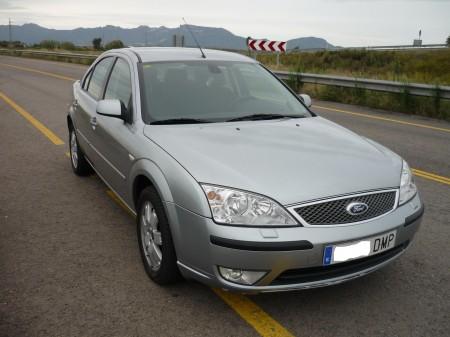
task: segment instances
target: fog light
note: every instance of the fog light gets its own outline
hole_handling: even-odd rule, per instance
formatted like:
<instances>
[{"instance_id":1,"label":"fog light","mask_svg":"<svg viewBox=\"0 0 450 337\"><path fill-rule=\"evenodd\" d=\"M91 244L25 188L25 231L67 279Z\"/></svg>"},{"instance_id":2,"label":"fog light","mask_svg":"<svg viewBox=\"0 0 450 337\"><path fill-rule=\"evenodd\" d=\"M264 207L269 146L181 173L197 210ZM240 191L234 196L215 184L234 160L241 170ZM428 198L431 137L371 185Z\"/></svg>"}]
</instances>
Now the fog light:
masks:
<instances>
[{"instance_id":1,"label":"fog light","mask_svg":"<svg viewBox=\"0 0 450 337\"><path fill-rule=\"evenodd\" d=\"M247 285L251 285L255 283L260 280L263 276L268 273L264 271L250 271L238 269L233 269L220 266L218 267L221 276L225 279L231 282L241 284Z\"/></svg>"}]
</instances>

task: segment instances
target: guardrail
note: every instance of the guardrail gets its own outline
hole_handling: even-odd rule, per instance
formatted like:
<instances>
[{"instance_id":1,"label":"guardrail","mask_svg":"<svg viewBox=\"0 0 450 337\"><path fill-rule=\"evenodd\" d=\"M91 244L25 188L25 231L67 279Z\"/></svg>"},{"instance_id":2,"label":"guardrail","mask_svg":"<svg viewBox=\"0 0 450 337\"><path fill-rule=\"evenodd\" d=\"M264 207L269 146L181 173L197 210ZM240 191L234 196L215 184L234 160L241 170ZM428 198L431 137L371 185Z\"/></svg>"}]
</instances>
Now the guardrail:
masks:
<instances>
[{"instance_id":1,"label":"guardrail","mask_svg":"<svg viewBox=\"0 0 450 337\"><path fill-rule=\"evenodd\" d=\"M378 46L356 47L351 47L347 49L356 49L377 50L407 50L414 49L412 50L431 49L444 49L449 47L445 44L424 44L416 46L412 45L401 45L391 46L387 45L383 46Z\"/></svg>"},{"instance_id":2,"label":"guardrail","mask_svg":"<svg viewBox=\"0 0 450 337\"><path fill-rule=\"evenodd\" d=\"M412 83L406 83L391 81L356 78L329 75L325 75L279 71L273 71L281 80L291 80L295 79L302 83L306 83L324 85L343 87L364 89L390 93L407 93L412 95L430 97L438 97L444 99L450 99L450 86L436 86L424 84Z\"/></svg>"},{"instance_id":3,"label":"guardrail","mask_svg":"<svg viewBox=\"0 0 450 337\"><path fill-rule=\"evenodd\" d=\"M406 93L417 96L434 97L445 99L450 99L450 86L441 86L413 83L406 83L391 81L356 78L346 77L331 75L326 75L280 71L273 71L281 80L295 80L299 82L304 83L342 87L363 89L391 93ZM45 51L23 50L18 50L0 49L0 54L17 55L33 55L50 56L80 59L94 60L99 55L82 54Z\"/></svg>"},{"instance_id":4,"label":"guardrail","mask_svg":"<svg viewBox=\"0 0 450 337\"><path fill-rule=\"evenodd\" d=\"M372 46L350 47L327 47L304 49L292 49L288 50L288 53L310 53L322 51L334 51L336 52L353 50L368 51L409 51L432 50L442 50L450 48L445 44L425 44L420 46L408 45L384 46Z\"/></svg>"},{"instance_id":5,"label":"guardrail","mask_svg":"<svg viewBox=\"0 0 450 337\"><path fill-rule=\"evenodd\" d=\"M10 49L0 49L0 54L13 55L11 56L31 55L52 56L56 57L77 58L79 59L94 60L98 57L98 55L86 54L79 53L57 52L50 51L32 50Z\"/></svg>"}]
</instances>

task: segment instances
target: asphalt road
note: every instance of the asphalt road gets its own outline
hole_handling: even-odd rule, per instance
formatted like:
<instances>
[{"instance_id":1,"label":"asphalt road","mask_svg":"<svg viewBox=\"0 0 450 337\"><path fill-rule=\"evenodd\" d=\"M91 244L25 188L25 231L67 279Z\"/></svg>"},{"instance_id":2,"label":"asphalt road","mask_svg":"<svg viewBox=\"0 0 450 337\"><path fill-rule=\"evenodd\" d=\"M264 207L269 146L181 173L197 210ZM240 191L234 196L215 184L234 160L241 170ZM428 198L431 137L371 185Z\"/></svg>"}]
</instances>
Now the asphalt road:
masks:
<instances>
[{"instance_id":1,"label":"asphalt road","mask_svg":"<svg viewBox=\"0 0 450 337\"><path fill-rule=\"evenodd\" d=\"M296 292L235 297L240 303L231 308L209 288L194 282L186 282L167 288L162 288L149 281L142 267L137 246L134 220L108 196L106 186L95 176L80 178L73 175L67 155L66 109L71 97L71 78L80 78L87 67L46 61L0 56L0 93L10 98L64 141L64 145L54 145L10 105L0 99L0 336L260 336L283 336L272 324L278 324L295 336L447 336L450 329L450 184L418 176L416 180L427 208L422 225L414 243L405 255L389 266L366 277L336 286ZM389 147L407 159L413 168L450 178L450 123L326 102L314 102L313 111ZM268 314L254 322L237 314L247 302ZM258 325L265 324L265 329L258 331ZM252 307L250 314L258 311Z\"/></svg>"}]
</instances>

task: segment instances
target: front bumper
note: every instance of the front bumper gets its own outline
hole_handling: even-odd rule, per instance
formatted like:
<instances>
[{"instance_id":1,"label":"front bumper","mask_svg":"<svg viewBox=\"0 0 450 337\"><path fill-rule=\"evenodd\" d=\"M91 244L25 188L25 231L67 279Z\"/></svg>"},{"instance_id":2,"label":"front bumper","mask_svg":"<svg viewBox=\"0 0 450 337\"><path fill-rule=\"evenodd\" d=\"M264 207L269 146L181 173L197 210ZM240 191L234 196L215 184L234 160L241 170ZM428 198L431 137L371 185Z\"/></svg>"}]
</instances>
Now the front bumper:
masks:
<instances>
[{"instance_id":1,"label":"front bumper","mask_svg":"<svg viewBox=\"0 0 450 337\"><path fill-rule=\"evenodd\" d=\"M198 280L211 286L243 292L262 292L281 291L319 287L341 283L370 273L388 264L401 255L411 242L420 224L423 211L423 207L418 194L411 201L399 207L393 212L375 220L355 225L320 228L321 227L301 227L270 229L226 226L216 224L209 218L200 216L171 203L166 205L171 224L175 225L172 229L180 270L185 277ZM336 270L325 269L322 265L324 248L326 245L353 241L388 232L397 229L396 247L385 253L362 259L340 264L333 265ZM249 286L237 284L227 281L220 276L217 266L248 270L264 270L269 272L254 285Z\"/></svg>"}]
</instances>

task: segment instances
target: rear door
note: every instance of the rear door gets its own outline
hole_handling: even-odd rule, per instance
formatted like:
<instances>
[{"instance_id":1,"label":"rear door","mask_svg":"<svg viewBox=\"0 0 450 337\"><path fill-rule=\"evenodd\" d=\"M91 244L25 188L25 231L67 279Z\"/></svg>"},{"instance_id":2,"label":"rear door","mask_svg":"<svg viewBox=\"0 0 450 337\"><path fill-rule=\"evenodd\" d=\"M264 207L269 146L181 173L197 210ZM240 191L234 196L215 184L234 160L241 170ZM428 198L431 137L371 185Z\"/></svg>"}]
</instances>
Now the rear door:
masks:
<instances>
[{"instance_id":1,"label":"rear door","mask_svg":"<svg viewBox=\"0 0 450 337\"><path fill-rule=\"evenodd\" d=\"M81 88L77 94L74 106L75 111L74 116L74 122L77 132L77 138L83 151L96 169L101 157L92 145L94 137L94 133L96 126L96 120L97 116L96 111L97 102L103 95L104 89L109 71L114 61L114 57L105 57L97 62L95 66L90 71L85 78L82 84Z\"/></svg>"},{"instance_id":2,"label":"rear door","mask_svg":"<svg viewBox=\"0 0 450 337\"><path fill-rule=\"evenodd\" d=\"M93 145L101 155L102 159L98 169L100 173L114 191L120 195L123 199L127 199L128 186L126 182L130 170L134 160L134 156L131 152L134 136L134 129L132 119L127 122L120 119L106 116L102 116L97 114L96 119L97 123L93 138ZM115 61L105 87L103 98L119 100L126 108L131 117L133 115L132 82L132 74L130 65L126 59L118 57Z\"/></svg>"}]
</instances>

